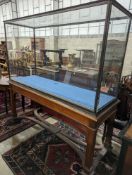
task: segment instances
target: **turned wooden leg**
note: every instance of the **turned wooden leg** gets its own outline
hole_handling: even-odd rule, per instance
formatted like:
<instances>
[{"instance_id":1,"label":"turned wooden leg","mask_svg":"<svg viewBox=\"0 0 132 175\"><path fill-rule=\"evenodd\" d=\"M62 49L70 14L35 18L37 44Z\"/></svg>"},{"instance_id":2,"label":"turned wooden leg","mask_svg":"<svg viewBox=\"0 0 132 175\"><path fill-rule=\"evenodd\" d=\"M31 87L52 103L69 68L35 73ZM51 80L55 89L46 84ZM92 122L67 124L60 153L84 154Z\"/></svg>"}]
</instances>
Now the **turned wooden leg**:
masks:
<instances>
[{"instance_id":1,"label":"turned wooden leg","mask_svg":"<svg viewBox=\"0 0 132 175\"><path fill-rule=\"evenodd\" d=\"M87 144L85 156L85 159L83 164L84 168L87 172L90 172L93 161L94 154L94 150L96 141L96 135L97 131L93 129L88 129L88 131L86 136L87 140L86 138Z\"/></svg>"}]
</instances>

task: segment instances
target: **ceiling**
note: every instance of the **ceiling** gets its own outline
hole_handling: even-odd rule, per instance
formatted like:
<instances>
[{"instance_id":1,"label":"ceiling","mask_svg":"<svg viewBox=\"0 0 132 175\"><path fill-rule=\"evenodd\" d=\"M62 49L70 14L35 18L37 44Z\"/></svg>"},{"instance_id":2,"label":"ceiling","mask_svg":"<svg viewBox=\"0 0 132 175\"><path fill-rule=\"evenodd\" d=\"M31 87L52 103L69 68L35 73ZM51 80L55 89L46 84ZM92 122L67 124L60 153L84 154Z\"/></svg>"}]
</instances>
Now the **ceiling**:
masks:
<instances>
[{"instance_id":1,"label":"ceiling","mask_svg":"<svg viewBox=\"0 0 132 175\"><path fill-rule=\"evenodd\" d=\"M6 3L11 2L11 0L0 0L0 5L2 5Z\"/></svg>"},{"instance_id":2,"label":"ceiling","mask_svg":"<svg viewBox=\"0 0 132 175\"><path fill-rule=\"evenodd\" d=\"M23 17L11 20L5 21L5 23L15 25L32 28L41 28L54 27L63 26L74 25L91 23L96 22L105 22L106 13L107 9L107 4L100 5L99 1L97 6L91 6L91 4L89 3L83 4L62 9L59 9L55 11L51 11L33 15ZM113 7L113 12L111 16L111 20L124 20L122 19L129 21L129 16L128 16L123 12L117 8ZM104 0L104 4L105 3L107 2ZM104 13L102 13L102 8L103 10ZM95 13L90 13L92 11Z\"/></svg>"}]
</instances>

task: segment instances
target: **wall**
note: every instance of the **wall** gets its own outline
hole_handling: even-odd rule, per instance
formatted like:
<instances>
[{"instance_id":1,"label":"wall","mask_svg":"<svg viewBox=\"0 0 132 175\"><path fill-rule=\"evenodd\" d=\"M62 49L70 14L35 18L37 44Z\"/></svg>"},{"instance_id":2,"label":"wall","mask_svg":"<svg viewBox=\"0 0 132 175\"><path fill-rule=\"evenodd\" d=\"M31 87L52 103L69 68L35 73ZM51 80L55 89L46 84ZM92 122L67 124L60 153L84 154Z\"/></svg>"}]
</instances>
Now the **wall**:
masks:
<instances>
[{"instance_id":1,"label":"wall","mask_svg":"<svg viewBox=\"0 0 132 175\"><path fill-rule=\"evenodd\" d=\"M65 56L69 55L67 54L70 53L74 53L78 54L75 56L79 56L79 52L75 52L75 48L78 49L94 49L95 53L96 52L97 44L101 42L99 41L103 41L102 40L101 38L85 38L87 37L83 38L83 41L82 38L63 38L59 39L58 45L59 43L59 48L66 48L66 49L70 48L69 50L65 52L66 54ZM130 34L129 40L128 42L126 54L124 63L122 75L127 75L132 73L132 34ZM118 40L121 40L121 38L119 37L114 38ZM111 39L115 39L113 38L108 38ZM80 45L81 43L81 47Z\"/></svg>"},{"instance_id":2,"label":"wall","mask_svg":"<svg viewBox=\"0 0 132 175\"><path fill-rule=\"evenodd\" d=\"M82 37L74 38L76 37L71 38L73 37L68 38L64 37L59 39L58 43L58 47L62 49L68 49L68 51L64 52L67 54L64 56L68 56L69 52L70 54L72 53L76 53L77 55L78 56L79 56L79 52L75 50L78 49L85 49L94 50L94 52L96 52L97 46L97 44L101 42L102 40L102 38L88 38L85 36L86 37Z\"/></svg>"},{"instance_id":3,"label":"wall","mask_svg":"<svg viewBox=\"0 0 132 175\"><path fill-rule=\"evenodd\" d=\"M123 76L126 75L132 74L132 32L129 37L129 41L128 42L126 54L124 62L123 70L122 74Z\"/></svg>"}]
</instances>

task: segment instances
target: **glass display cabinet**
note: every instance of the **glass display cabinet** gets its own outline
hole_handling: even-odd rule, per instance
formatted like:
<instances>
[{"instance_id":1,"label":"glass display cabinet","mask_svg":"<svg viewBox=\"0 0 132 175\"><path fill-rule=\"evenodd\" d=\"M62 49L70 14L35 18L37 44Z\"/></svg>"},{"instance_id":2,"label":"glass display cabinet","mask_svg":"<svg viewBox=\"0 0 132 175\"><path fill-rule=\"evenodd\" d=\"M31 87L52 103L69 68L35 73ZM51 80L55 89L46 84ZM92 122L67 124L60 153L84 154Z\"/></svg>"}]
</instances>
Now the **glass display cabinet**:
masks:
<instances>
[{"instance_id":1,"label":"glass display cabinet","mask_svg":"<svg viewBox=\"0 0 132 175\"><path fill-rule=\"evenodd\" d=\"M6 41L12 42L12 51L7 46L8 56L8 63L9 69L11 90L13 94L17 92L30 98L62 116L63 120L68 119L67 121L73 123L81 130L85 133L87 145L84 163L84 167L88 170L91 167L96 134L97 129L101 123L108 119L111 121L114 119L118 102L117 95L127 44L131 22L131 13L114 0L103 0L99 1L93 1L88 3L65 8L34 15L10 20L4 22L5 26L5 33ZM44 39L44 47L39 48L38 45L36 47L36 41L38 37ZM12 95L13 113L16 115L14 100ZM111 138L111 129L109 128L106 135L109 133L109 138Z\"/></svg>"}]
</instances>

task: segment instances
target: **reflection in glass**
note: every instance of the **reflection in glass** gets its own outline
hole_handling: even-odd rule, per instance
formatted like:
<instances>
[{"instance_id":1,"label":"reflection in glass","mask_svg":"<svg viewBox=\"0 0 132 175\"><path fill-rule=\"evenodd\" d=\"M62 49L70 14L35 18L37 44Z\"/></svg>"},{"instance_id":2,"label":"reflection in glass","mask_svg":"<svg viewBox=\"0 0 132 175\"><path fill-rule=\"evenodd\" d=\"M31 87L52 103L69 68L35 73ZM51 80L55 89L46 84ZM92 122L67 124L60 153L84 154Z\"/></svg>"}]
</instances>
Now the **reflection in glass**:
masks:
<instances>
[{"instance_id":1,"label":"reflection in glass","mask_svg":"<svg viewBox=\"0 0 132 175\"><path fill-rule=\"evenodd\" d=\"M110 23L108 36L107 41L107 45L106 49L105 56L103 71L103 77L102 79L100 92L103 93L104 93L114 96L112 97L117 97L118 92L118 88L120 79L122 64L123 62L126 45L127 34L128 30L129 23L129 19L125 14L115 7L114 6L112 7L111 18ZM98 56L100 55L101 51L102 43L99 43L97 47L98 52ZM99 100L99 104L100 102L102 100ZM100 61L100 59L97 60ZM98 108L99 110L99 105Z\"/></svg>"}]
</instances>

